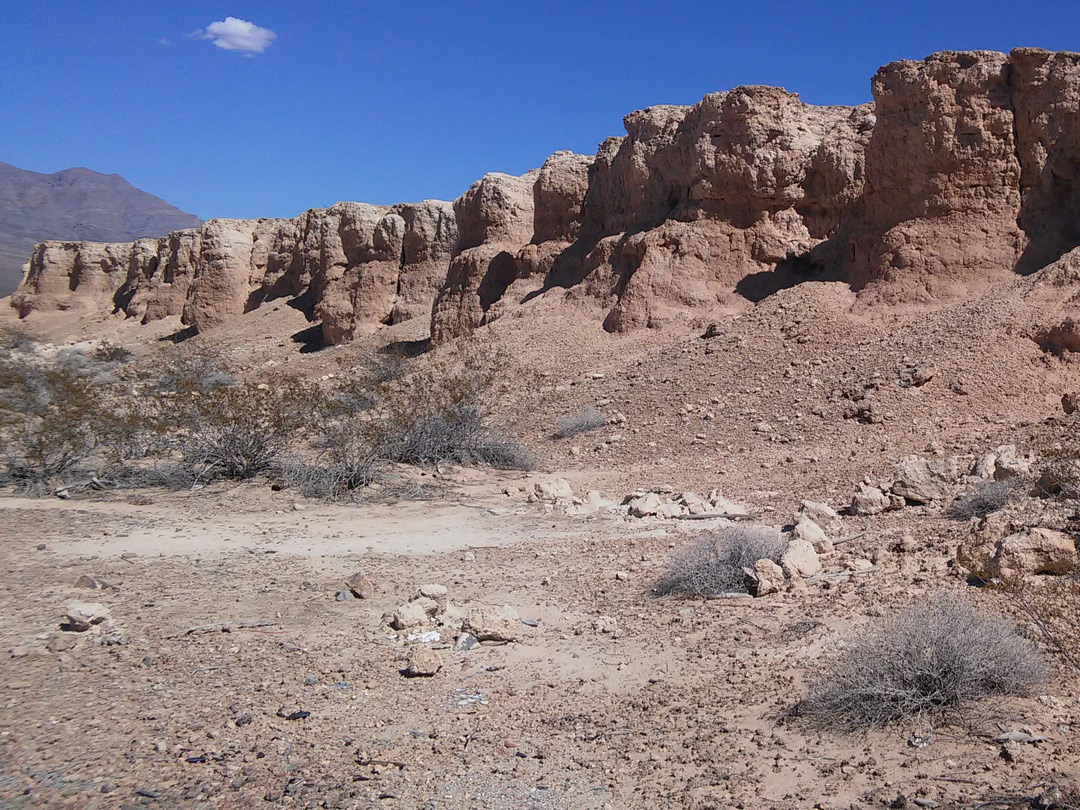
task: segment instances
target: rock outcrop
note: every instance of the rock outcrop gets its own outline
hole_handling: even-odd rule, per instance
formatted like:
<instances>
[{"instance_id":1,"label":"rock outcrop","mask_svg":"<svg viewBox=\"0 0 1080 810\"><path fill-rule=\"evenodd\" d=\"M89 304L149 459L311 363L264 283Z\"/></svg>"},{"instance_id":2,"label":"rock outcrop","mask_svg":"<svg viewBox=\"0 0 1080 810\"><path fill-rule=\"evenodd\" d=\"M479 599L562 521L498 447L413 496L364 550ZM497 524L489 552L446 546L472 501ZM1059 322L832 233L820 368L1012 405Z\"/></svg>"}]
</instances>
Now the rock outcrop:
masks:
<instances>
[{"instance_id":1,"label":"rock outcrop","mask_svg":"<svg viewBox=\"0 0 1080 810\"><path fill-rule=\"evenodd\" d=\"M595 311L610 331L702 324L739 310L785 287L812 279L848 282L863 305L934 304L1052 264L1080 244L1080 54L1021 49L1011 52L947 52L884 66L872 80L873 103L854 107L810 106L782 88L751 86L709 95L693 106L655 106L625 116L626 136L605 140L594 157L559 151L526 175L488 174L454 202L388 207L344 203L291 220L214 221L201 228L127 246L47 243L39 247L27 278L13 302L21 311L110 302L120 311L148 320L173 313L202 330L271 298L310 292L327 342L339 342L392 322L431 313L433 340L450 341L541 296L555 296Z\"/></svg>"},{"instance_id":2,"label":"rock outcrop","mask_svg":"<svg viewBox=\"0 0 1080 810\"><path fill-rule=\"evenodd\" d=\"M148 322L179 314L183 323L201 331L218 326L270 299L310 292L326 343L336 343L392 323L428 314L436 292L444 283L447 264L457 239L456 220L449 202L429 201L388 207L342 202L328 209L313 209L294 219L212 220L195 229L174 232L163 238L116 244L46 242L36 247L27 277L11 301L23 316L38 309L103 308Z\"/></svg>"}]
</instances>

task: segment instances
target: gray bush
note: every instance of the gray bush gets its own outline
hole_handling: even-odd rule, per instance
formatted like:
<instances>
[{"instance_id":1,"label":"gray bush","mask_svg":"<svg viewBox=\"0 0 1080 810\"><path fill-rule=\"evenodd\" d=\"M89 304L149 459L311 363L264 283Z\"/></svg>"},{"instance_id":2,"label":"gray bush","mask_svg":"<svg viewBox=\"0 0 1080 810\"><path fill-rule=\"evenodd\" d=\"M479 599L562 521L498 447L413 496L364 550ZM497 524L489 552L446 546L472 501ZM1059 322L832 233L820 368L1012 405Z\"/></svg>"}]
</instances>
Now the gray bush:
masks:
<instances>
[{"instance_id":1,"label":"gray bush","mask_svg":"<svg viewBox=\"0 0 1080 810\"><path fill-rule=\"evenodd\" d=\"M494 432L486 425L482 412L473 405L454 405L433 413L419 416L413 419L388 425L377 449L380 455L392 461L419 466L430 466L443 462L470 465L484 464L500 469L514 469L529 470L535 466L535 456L518 443Z\"/></svg>"},{"instance_id":2,"label":"gray bush","mask_svg":"<svg viewBox=\"0 0 1080 810\"><path fill-rule=\"evenodd\" d=\"M930 603L908 608L854 635L841 653L812 685L799 713L820 725L852 731L871 728L907 718L929 718L973 700L992 695L1026 695L1045 678L1046 666L1036 646L1018 633L1014 625L1006 619L984 615L970 607L941 594Z\"/></svg>"},{"instance_id":3,"label":"gray bush","mask_svg":"<svg viewBox=\"0 0 1080 810\"><path fill-rule=\"evenodd\" d=\"M605 416L594 407L587 407L577 412L559 418L556 422L556 438L567 438L604 427L607 421Z\"/></svg>"},{"instance_id":4,"label":"gray bush","mask_svg":"<svg viewBox=\"0 0 1080 810\"><path fill-rule=\"evenodd\" d=\"M758 559L770 559L777 563L788 545L776 530L760 526L738 525L699 535L692 543L674 554L669 560L666 571L656 590L659 595L677 594L706 597L724 593L749 592L746 569L752 570Z\"/></svg>"},{"instance_id":5,"label":"gray bush","mask_svg":"<svg viewBox=\"0 0 1080 810\"><path fill-rule=\"evenodd\" d=\"M998 511L1024 495L1025 484L1020 478L1012 478L1001 481L991 479L980 483L954 500L947 509L947 515L954 520L967 520L973 518L981 518Z\"/></svg>"}]
</instances>

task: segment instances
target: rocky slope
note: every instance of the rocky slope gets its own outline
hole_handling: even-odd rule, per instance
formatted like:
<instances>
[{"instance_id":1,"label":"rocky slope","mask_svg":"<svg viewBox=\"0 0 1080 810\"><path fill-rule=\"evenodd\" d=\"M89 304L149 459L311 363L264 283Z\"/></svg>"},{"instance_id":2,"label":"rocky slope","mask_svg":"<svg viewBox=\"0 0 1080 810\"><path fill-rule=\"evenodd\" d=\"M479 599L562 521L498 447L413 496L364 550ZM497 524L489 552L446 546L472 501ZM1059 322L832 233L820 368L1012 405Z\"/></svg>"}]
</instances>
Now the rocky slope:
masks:
<instances>
[{"instance_id":1,"label":"rocky slope","mask_svg":"<svg viewBox=\"0 0 1080 810\"><path fill-rule=\"evenodd\" d=\"M852 108L809 106L781 88L745 87L710 95L691 107L656 106L626 116L626 136L605 140L594 157L557 152L539 169L519 177L489 173L454 202L383 208L346 203L290 221L212 222L202 229L127 246L47 243L37 248L28 278L11 303L23 313L90 302L148 320L177 313L201 331L274 297L308 293L327 342L336 343L394 321L425 313L430 298L434 341L453 339L542 295L597 313L609 332L712 321L804 280L844 280L858 293L856 308L880 304L932 304L973 294L988 285L1045 267L1079 244L1080 166L1080 55L1019 48L1011 52L947 52L887 65L872 79L873 103Z\"/></svg>"},{"instance_id":2,"label":"rocky slope","mask_svg":"<svg viewBox=\"0 0 1080 810\"><path fill-rule=\"evenodd\" d=\"M0 163L0 296L12 293L23 279L23 270L37 243L43 239L122 241L163 234L176 229L199 226L199 218L183 212L160 199L135 188L118 175L104 175L80 167L46 175Z\"/></svg>"}]
</instances>

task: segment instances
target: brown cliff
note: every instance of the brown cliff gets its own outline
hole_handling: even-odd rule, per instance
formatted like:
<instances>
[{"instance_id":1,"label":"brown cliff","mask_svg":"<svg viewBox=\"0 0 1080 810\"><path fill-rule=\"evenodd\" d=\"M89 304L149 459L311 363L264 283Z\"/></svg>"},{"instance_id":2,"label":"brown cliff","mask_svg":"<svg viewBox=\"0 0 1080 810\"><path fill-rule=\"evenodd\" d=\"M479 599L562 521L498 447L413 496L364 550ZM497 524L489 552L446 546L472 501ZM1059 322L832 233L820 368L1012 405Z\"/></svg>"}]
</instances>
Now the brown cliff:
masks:
<instances>
[{"instance_id":1,"label":"brown cliff","mask_svg":"<svg viewBox=\"0 0 1080 810\"><path fill-rule=\"evenodd\" d=\"M741 309L786 286L814 279L845 281L859 294L860 305L935 304L1049 265L1080 242L1080 55L1021 49L1011 52L947 52L884 66L871 81L874 103L853 107L814 107L783 89L751 86L710 95L691 107L655 106L626 116L626 135L602 142L595 157L556 152L539 169L520 176L488 174L454 202L385 207L346 202L290 220L213 221L202 228L122 246L48 242L38 247L27 278L12 302L20 311L81 305L104 306L147 320L176 314L199 329L211 328L269 298L310 293L327 342L339 342L393 322L429 313L435 342L451 340L542 296L594 310L613 331L707 321Z\"/></svg>"}]
</instances>

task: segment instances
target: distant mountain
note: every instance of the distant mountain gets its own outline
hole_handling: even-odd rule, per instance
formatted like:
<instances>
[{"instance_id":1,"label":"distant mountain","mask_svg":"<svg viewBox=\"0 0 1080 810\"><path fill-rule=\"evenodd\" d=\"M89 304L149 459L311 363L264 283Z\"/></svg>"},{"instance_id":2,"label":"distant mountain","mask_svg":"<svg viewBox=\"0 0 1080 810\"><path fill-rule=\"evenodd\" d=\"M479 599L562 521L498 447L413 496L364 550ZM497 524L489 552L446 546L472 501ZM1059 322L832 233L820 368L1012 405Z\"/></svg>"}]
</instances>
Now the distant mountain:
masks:
<instances>
[{"instance_id":1,"label":"distant mountain","mask_svg":"<svg viewBox=\"0 0 1080 810\"><path fill-rule=\"evenodd\" d=\"M37 242L49 239L118 242L164 235L170 231L199 226L200 219L134 187L117 174L106 175L83 168L72 168L52 174L41 174L0 162L0 297L11 294L22 280L23 267Z\"/></svg>"}]
</instances>

